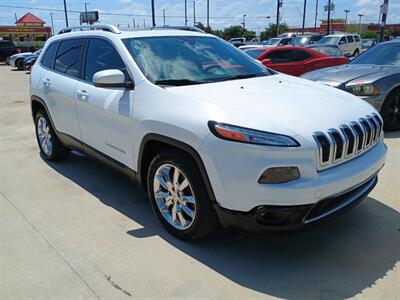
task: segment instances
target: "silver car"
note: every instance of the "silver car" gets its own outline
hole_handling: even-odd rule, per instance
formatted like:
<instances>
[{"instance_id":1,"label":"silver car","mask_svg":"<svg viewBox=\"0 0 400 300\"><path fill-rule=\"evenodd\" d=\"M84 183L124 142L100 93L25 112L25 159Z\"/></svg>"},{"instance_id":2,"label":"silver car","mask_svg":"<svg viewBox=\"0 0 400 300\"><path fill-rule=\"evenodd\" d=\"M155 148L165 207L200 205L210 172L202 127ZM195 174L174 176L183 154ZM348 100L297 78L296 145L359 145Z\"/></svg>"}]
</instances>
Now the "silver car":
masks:
<instances>
[{"instance_id":1,"label":"silver car","mask_svg":"<svg viewBox=\"0 0 400 300\"><path fill-rule=\"evenodd\" d=\"M24 60L29 57L34 56L38 57L41 51L41 49L40 49L36 51L32 53L33 52L27 52L15 54L11 56L10 55L9 62L11 67L15 67L19 69L20 70L24 70L25 68L24 64Z\"/></svg>"},{"instance_id":2,"label":"silver car","mask_svg":"<svg viewBox=\"0 0 400 300\"><path fill-rule=\"evenodd\" d=\"M375 107L381 114L384 120L386 130L390 131L395 130L400 130L400 40L398 39L377 45L353 60L351 64L317 70L304 74L301 77L335 87L349 92L360 97Z\"/></svg>"}]
</instances>

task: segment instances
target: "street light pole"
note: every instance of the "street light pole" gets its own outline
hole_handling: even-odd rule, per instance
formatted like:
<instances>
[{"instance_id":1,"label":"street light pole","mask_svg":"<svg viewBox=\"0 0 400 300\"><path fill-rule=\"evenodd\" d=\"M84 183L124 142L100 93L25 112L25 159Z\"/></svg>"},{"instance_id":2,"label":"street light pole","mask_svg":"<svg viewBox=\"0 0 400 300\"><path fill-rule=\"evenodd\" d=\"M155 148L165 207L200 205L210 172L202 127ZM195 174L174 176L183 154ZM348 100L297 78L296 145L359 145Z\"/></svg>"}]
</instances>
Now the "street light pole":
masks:
<instances>
[{"instance_id":1,"label":"street light pole","mask_svg":"<svg viewBox=\"0 0 400 300\"><path fill-rule=\"evenodd\" d=\"M67 11L66 0L62 1L64 2L64 9L65 17L66 27L69 27L68 22L68 16Z\"/></svg>"},{"instance_id":2,"label":"street light pole","mask_svg":"<svg viewBox=\"0 0 400 300\"><path fill-rule=\"evenodd\" d=\"M152 17L152 26L154 27L156 26L155 15L155 7L154 0L151 1Z\"/></svg>"},{"instance_id":3,"label":"street light pole","mask_svg":"<svg viewBox=\"0 0 400 300\"><path fill-rule=\"evenodd\" d=\"M87 14L87 4L91 4L88 2L84 2L85 10L85 17L87 25L89 24Z\"/></svg>"},{"instance_id":4,"label":"street light pole","mask_svg":"<svg viewBox=\"0 0 400 300\"><path fill-rule=\"evenodd\" d=\"M345 26L344 31L347 32L347 25L348 13L351 11L347 9L345 11L344 9L345 15Z\"/></svg>"},{"instance_id":5,"label":"street light pole","mask_svg":"<svg viewBox=\"0 0 400 300\"><path fill-rule=\"evenodd\" d=\"M197 2L193 1L193 26L196 26L196 3Z\"/></svg>"},{"instance_id":6,"label":"street light pole","mask_svg":"<svg viewBox=\"0 0 400 300\"><path fill-rule=\"evenodd\" d=\"M363 15L364 14L358 14L359 18L359 28L358 32L361 33L361 19Z\"/></svg>"},{"instance_id":7,"label":"street light pole","mask_svg":"<svg viewBox=\"0 0 400 300\"><path fill-rule=\"evenodd\" d=\"M50 13L51 21L52 35L54 35L54 28L53 17L54 13Z\"/></svg>"},{"instance_id":8,"label":"street light pole","mask_svg":"<svg viewBox=\"0 0 400 300\"><path fill-rule=\"evenodd\" d=\"M163 26L165 27L166 26L166 22L165 9L163 9Z\"/></svg>"},{"instance_id":9,"label":"street light pole","mask_svg":"<svg viewBox=\"0 0 400 300\"><path fill-rule=\"evenodd\" d=\"M308 1L304 0L303 16L302 29L302 35L304 35L305 25L306 9L307 2Z\"/></svg>"},{"instance_id":10,"label":"street light pole","mask_svg":"<svg viewBox=\"0 0 400 300\"><path fill-rule=\"evenodd\" d=\"M209 22L209 0L207 0L207 31L210 27Z\"/></svg>"},{"instance_id":11,"label":"street light pole","mask_svg":"<svg viewBox=\"0 0 400 300\"><path fill-rule=\"evenodd\" d=\"M245 29L245 19L247 15L243 15L243 20L242 24L244 29Z\"/></svg>"},{"instance_id":12,"label":"street light pole","mask_svg":"<svg viewBox=\"0 0 400 300\"><path fill-rule=\"evenodd\" d=\"M279 34L279 30L280 14L280 8L282 4L282 0L277 0L277 9L276 24L276 36L280 35Z\"/></svg>"},{"instance_id":13,"label":"street light pole","mask_svg":"<svg viewBox=\"0 0 400 300\"><path fill-rule=\"evenodd\" d=\"M382 6L382 14L380 28L380 34L379 38L380 42L383 42L384 38L384 33L386 22L388 10L389 2L389 0L384 0L384 4Z\"/></svg>"},{"instance_id":14,"label":"street light pole","mask_svg":"<svg viewBox=\"0 0 400 300\"><path fill-rule=\"evenodd\" d=\"M184 1L185 7L185 25L186 27L188 22L187 15L187 0Z\"/></svg>"},{"instance_id":15,"label":"street light pole","mask_svg":"<svg viewBox=\"0 0 400 300\"><path fill-rule=\"evenodd\" d=\"M133 24L133 28L136 28L136 25L135 18L132 18Z\"/></svg>"},{"instance_id":16,"label":"street light pole","mask_svg":"<svg viewBox=\"0 0 400 300\"><path fill-rule=\"evenodd\" d=\"M316 31L317 22L318 14L318 8L319 2L320 1L316 0L315 16L314 25L314 31Z\"/></svg>"}]
</instances>

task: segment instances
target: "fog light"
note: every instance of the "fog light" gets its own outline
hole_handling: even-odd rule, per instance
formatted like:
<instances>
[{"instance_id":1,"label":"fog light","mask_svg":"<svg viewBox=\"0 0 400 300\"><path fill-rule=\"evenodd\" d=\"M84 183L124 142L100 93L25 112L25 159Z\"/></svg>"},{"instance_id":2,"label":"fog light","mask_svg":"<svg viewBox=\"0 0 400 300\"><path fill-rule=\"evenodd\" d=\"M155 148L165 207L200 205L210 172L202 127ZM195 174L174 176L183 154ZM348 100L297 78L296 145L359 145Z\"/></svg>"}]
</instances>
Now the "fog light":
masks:
<instances>
[{"instance_id":1,"label":"fog light","mask_svg":"<svg viewBox=\"0 0 400 300\"><path fill-rule=\"evenodd\" d=\"M300 178L300 173L298 168L296 167L274 167L266 170L264 172L259 179L258 182L262 184L275 184L288 182Z\"/></svg>"}]
</instances>

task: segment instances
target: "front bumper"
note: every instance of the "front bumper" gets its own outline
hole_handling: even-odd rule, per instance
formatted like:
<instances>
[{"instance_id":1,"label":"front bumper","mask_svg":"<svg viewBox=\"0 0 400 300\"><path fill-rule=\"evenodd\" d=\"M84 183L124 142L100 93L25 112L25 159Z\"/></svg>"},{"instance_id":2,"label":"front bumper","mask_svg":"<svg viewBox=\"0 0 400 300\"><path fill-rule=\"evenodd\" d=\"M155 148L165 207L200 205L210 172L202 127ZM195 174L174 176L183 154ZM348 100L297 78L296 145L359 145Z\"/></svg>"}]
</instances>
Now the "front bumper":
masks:
<instances>
[{"instance_id":1,"label":"front bumper","mask_svg":"<svg viewBox=\"0 0 400 300\"><path fill-rule=\"evenodd\" d=\"M364 182L344 192L319 201L314 204L291 206L261 206L257 207L246 213L225 209L215 204L215 209L219 218L221 225L226 228L236 228L244 230L256 232L269 231L296 230L306 228L337 216L347 211L361 202L377 184L378 178L377 173Z\"/></svg>"}]
</instances>

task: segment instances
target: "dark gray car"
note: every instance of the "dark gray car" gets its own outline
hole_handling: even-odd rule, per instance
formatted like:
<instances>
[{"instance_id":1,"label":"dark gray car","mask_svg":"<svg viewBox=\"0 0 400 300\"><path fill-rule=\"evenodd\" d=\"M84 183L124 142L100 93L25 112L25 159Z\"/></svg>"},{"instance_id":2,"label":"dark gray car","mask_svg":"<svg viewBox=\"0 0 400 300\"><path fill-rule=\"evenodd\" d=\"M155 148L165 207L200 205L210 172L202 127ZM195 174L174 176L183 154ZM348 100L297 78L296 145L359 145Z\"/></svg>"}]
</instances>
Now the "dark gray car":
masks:
<instances>
[{"instance_id":1,"label":"dark gray car","mask_svg":"<svg viewBox=\"0 0 400 300\"><path fill-rule=\"evenodd\" d=\"M360 97L375 107L381 114L385 123L385 130L400 130L400 40L393 40L389 42L379 44L353 60L351 64L317 70L304 74L301 77L335 87L344 90Z\"/></svg>"}]
</instances>

